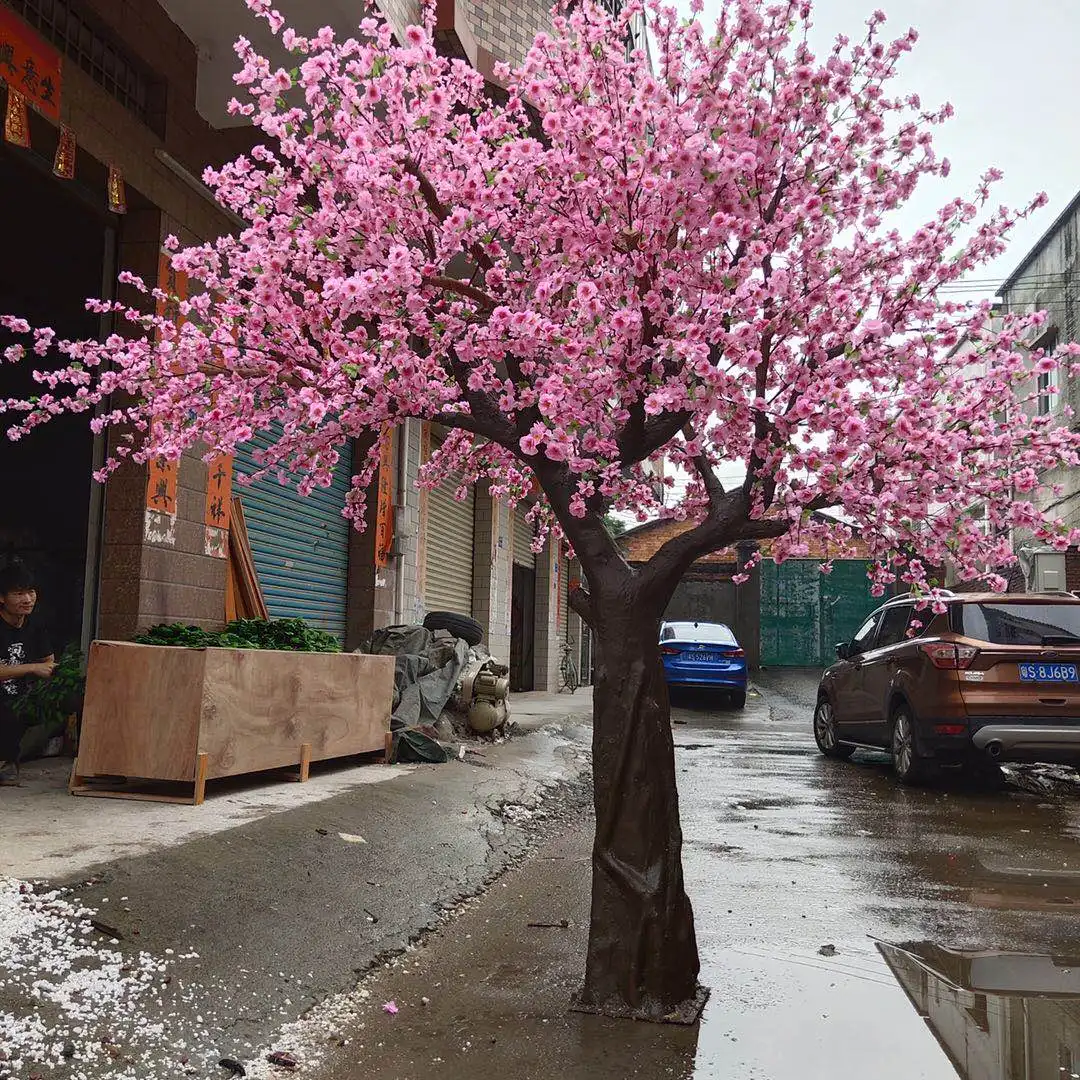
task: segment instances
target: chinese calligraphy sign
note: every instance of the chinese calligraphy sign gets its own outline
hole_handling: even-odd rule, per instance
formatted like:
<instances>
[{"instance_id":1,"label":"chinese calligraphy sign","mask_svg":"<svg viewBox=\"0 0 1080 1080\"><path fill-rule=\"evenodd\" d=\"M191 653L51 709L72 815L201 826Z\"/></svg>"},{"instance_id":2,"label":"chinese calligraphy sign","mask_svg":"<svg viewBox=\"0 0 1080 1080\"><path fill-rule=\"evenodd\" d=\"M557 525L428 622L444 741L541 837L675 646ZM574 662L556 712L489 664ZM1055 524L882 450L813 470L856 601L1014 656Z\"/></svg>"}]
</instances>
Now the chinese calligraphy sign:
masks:
<instances>
[{"instance_id":1,"label":"chinese calligraphy sign","mask_svg":"<svg viewBox=\"0 0 1080 1080\"><path fill-rule=\"evenodd\" d=\"M389 561L394 533L392 488L393 440L391 432L387 431L382 442L378 475L377 502L377 517L375 535L375 566L381 568L386 567Z\"/></svg>"},{"instance_id":2,"label":"chinese calligraphy sign","mask_svg":"<svg viewBox=\"0 0 1080 1080\"><path fill-rule=\"evenodd\" d=\"M0 78L11 88L23 95L29 105L54 122L59 123L62 74L62 57L56 49L37 34L7 7L0 5Z\"/></svg>"},{"instance_id":3,"label":"chinese calligraphy sign","mask_svg":"<svg viewBox=\"0 0 1080 1080\"><path fill-rule=\"evenodd\" d=\"M231 497L232 471L233 460L231 456L219 455L211 460L208 467L207 486L204 521L207 526L222 529L228 529Z\"/></svg>"},{"instance_id":4,"label":"chinese calligraphy sign","mask_svg":"<svg viewBox=\"0 0 1080 1080\"><path fill-rule=\"evenodd\" d=\"M217 558L228 558L228 532L230 524L231 492L233 469L233 457L228 455L218 455L208 463L207 480L204 514L205 536L205 554Z\"/></svg>"}]
</instances>

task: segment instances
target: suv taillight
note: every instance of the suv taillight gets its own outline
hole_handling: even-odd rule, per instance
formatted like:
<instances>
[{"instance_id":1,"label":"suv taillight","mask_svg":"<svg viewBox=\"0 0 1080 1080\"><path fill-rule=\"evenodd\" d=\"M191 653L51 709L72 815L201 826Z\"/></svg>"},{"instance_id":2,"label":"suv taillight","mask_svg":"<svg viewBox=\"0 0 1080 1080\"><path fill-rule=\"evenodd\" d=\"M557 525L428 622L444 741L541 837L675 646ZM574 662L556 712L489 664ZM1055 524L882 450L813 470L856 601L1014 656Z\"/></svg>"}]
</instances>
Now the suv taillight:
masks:
<instances>
[{"instance_id":1,"label":"suv taillight","mask_svg":"<svg viewBox=\"0 0 1080 1080\"><path fill-rule=\"evenodd\" d=\"M967 669L980 651L974 646L942 642L921 643L920 648L923 653L927 655L936 668L943 669Z\"/></svg>"}]
</instances>

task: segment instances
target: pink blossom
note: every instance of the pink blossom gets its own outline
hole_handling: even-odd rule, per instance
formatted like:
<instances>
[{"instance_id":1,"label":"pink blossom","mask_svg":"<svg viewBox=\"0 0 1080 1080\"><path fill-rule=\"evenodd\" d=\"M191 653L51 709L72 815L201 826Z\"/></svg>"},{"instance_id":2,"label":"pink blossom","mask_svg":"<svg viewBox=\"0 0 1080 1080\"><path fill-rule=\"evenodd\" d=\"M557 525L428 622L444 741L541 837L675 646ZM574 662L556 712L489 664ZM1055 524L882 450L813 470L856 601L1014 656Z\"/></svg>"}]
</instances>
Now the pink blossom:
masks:
<instances>
[{"instance_id":1,"label":"pink blossom","mask_svg":"<svg viewBox=\"0 0 1080 1080\"><path fill-rule=\"evenodd\" d=\"M284 26L270 0L248 0L294 56L284 67L241 38L234 112L251 118L263 145L203 175L218 200L246 226L205 244L165 246L192 286L175 322L171 297L124 270L117 301L90 301L86 308L116 324L108 340L63 341L43 327L26 343L3 341L5 360L37 368L34 399L0 402L12 438L23 438L60 413L81 413L116 448L102 472L155 453L234 449L259 429L283 432L264 460L268 476L312 490L331 480L339 445L415 418L453 429L423 470L426 484L451 473L514 501L549 486L533 510L538 537L590 528L604 509L695 523L733 522L716 545L769 531L777 560L850 550L854 534L870 561L872 587L926 587L927 566L948 562L975 578L1013 558L1003 534L1015 527L1056 548L1080 537L1050 509L1048 472L1080 463L1080 438L1066 409L1032 417L1039 374L1080 375L1080 345L1033 357L1028 344L1046 329L1046 314L993 316L951 287L990 264L1042 199L1016 210L998 209L989 168L972 196L953 197L913 230L896 213L924 180L928 190L949 173L932 137L952 109L925 110L914 92L897 93L894 73L913 36L885 40L875 13L867 41L852 37L815 56L809 3L732 0L721 30L646 0L654 62L623 47L624 29L591 4L562 9L518 63L497 65L501 96L490 98L482 76L431 47L432 14L400 35L374 10L347 41L324 28L309 39ZM722 494L695 476L703 461L745 463L749 479ZM348 514L359 524L378 453L356 462ZM649 465L664 461L694 475L690 482L655 484ZM970 522L971 506L983 507L1000 531L988 537ZM26 319L2 315L4 334L29 335ZM296 65L302 95L279 101Z\"/></svg>"}]
</instances>

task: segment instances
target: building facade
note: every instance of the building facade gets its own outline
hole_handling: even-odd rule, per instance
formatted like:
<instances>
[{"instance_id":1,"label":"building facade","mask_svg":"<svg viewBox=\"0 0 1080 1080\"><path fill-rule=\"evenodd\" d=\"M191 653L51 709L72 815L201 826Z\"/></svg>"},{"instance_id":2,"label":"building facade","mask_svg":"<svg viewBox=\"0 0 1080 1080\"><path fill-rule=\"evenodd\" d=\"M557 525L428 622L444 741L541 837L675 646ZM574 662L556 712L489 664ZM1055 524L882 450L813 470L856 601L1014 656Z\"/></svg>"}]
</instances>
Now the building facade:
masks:
<instances>
[{"instance_id":1,"label":"building facade","mask_svg":"<svg viewBox=\"0 0 1080 1080\"><path fill-rule=\"evenodd\" d=\"M1080 193L1067 206L1004 282L997 297L1001 314L1025 314L1046 310L1048 320L1026 342L1031 349L1051 349L1080 338ZM1029 591L1044 587L1041 562L1052 561L1055 575L1064 580L1053 587L1080 591L1080 555L1074 551L1055 556L1032 543L1030 537L1015 530L1011 541L1020 558L1018 566L1005 571L1010 581L1010 591ZM1080 470L1063 465L1043 474L1043 488L1036 494L1036 503L1045 512L1062 517L1071 528L1080 527ZM1032 377L1028 409L1032 414L1061 416L1067 409L1080 416L1080 382L1075 379L1064 379L1056 372Z\"/></svg>"},{"instance_id":2,"label":"building facade","mask_svg":"<svg viewBox=\"0 0 1080 1080\"><path fill-rule=\"evenodd\" d=\"M256 569L272 616L303 616L355 647L377 626L421 620L426 611L451 608L477 617L493 654L513 658L518 689L555 689L561 648L569 635L580 649L582 629L566 603L572 566L558 543L533 553L529 523L480 489L459 492L452 477L433 492L416 489L418 470L441 433L415 420L400 425L380 479L393 521L394 543L385 551L377 547L379 492L371 492L369 531L353 532L341 515L350 478L351 448L344 447L334 486L303 500L289 484L240 482L271 433L262 433L232 461L187 456L176 466L126 464L101 486L90 479L110 448L77 416L58 419L28 439L0 446L8 496L0 510L0 556L19 555L39 571L43 607L59 641L87 643L93 637L124 639L157 622L176 620L214 627L226 619L230 491L240 497ZM83 309L87 296L136 300L115 282L122 268L183 296L185 283L171 273L161 245L170 233L186 244L211 239L238 226L197 178L207 165L220 165L253 146L256 133L225 113L236 63L231 44L242 34L271 54L274 41L242 4L209 5L193 0L0 0L0 96L10 125L0 147L0 182L8 255L0 267L0 307L73 338L109 333L110 325ZM498 60L519 61L548 16L548 0L450 0L437 7L438 42L491 77ZM329 24L348 34L363 12L337 0L278 4L301 32ZM0 397L24 397L35 393L27 365L0 365ZM381 5L398 31L421 16L417 0L387 0Z\"/></svg>"}]
</instances>

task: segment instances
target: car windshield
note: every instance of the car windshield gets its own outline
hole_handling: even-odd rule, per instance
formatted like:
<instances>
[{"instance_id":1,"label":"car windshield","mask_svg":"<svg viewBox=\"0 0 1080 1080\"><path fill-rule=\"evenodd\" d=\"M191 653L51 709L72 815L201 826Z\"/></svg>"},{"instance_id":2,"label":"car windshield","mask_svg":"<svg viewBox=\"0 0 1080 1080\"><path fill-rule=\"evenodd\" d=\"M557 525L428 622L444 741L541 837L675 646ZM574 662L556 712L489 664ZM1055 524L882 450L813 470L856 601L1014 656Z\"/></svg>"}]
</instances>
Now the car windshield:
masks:
<instances>
[{"instance_id":1,"label":"car windshield","mask_svg":"<svg viewBox=\"0 0 1080 1080\"><path fill-rule=\"evenodd\" d=\"M722 624L681 622L668 624L664 629L662 635L662 640L676 640L698 642L711 642L729 644L734 644L736 640L730 629Z\"/></svg>"},{"instance_id":2,"label":"car windshield","mask_svg":"<svg viewBox=\"0 0 1080 1080\"><path fill-rule=\"evenodd\" d=\"M965 636L996 644L1024 645L1064 644L1074 639L1080 644L1080 603L974 603L955 605L954 628Z\"/></svg>"}]
</instances>

